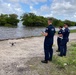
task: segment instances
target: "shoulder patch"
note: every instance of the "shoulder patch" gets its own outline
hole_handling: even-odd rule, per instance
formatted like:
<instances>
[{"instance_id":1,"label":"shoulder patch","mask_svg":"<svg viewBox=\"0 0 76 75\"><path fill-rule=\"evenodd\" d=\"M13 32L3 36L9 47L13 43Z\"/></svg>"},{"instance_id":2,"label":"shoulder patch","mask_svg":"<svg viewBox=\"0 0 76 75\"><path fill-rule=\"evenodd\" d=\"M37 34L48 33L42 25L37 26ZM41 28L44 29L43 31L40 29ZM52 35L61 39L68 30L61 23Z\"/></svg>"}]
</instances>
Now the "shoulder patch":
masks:
<instances>
[{"instance_id":1,"label":"shoulder patch","mask_svg":"<svg viewBox=\"0 0 76 75\"><path fill-rule=\"evenodd\" d=\"M54 31L54 28L50 29L53 31Z\"/></svg>"}]
</instances>

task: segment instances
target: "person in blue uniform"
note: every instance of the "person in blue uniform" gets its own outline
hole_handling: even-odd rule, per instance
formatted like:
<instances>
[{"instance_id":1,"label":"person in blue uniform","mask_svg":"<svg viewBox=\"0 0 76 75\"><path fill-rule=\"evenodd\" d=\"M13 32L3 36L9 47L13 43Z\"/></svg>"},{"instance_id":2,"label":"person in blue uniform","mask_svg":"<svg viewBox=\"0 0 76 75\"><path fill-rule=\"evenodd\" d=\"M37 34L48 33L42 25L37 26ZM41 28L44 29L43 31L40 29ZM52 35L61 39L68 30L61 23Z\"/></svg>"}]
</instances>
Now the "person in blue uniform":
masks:
<instances>
[{"instance_id":1,"label":"person in blue uniform","mask_svg":"<svg viewBox=\"0 0 76 75\"><path fill-rule=\"evenodd\" d=\"M64 28L63 33L63 38L61 44L60 48L61 46L60 51L60 55L58 56L66 56L67 50L67 42L69 42L69 37L70 31L68 27L68 24L66 22L64 25L65 30Z\"/></svg>"},{"instance_id":2,"label":"person in blue uniform","mask_svg":"<svg viewBox=\"0 0 76 75\"><path fill-rule=\"evenodd\" d=\"M46 32L42 32L42 36L43 34L45 36L44 45L44 49L45 59L42 61L40 62L44 63L48 63L48 61L52 61L53 51L52 47L53 45L54 37L55 33L55 29L53 25L52 24L52 19L48 19L48 26L45 31Z\"/></svg>"},{"instance_id":3,"label":"person in blue uniform","mask_svg":"<svg viewBox=\"0 0 76 75\"><path fill-rule=\"evenodd\" d=\"M57 52L60 52L60 48L61 38L62 38L61 34L63 34L63 29L62 28L64 27L60 26L59 27L58 35L57 42L58 48Z\"/></svg>"}]
</instances>

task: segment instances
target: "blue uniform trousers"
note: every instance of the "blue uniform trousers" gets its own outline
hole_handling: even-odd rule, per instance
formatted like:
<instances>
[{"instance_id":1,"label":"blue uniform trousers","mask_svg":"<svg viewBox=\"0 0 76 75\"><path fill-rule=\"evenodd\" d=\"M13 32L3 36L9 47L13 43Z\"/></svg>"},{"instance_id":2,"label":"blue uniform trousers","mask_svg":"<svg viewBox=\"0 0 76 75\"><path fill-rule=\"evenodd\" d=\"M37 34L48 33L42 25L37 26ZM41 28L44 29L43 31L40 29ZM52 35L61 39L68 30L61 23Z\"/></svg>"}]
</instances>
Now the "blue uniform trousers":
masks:
<instances>
[{"instance_id":1,"label":"blue uniform trousers","mask_svg":"<svg viewBox=\"0 0 76 75\"><path fill-rule=\"evenodd\" d=\"M45 61L52 60L53 52L52 45L54 44L44 44L44 49L45 57Z\"/></svg>"},{"instance_id":2,"label":"blue uniform trousers","mask_svg":"<svg viewBox=\"0 0 76 75\"><path fill-rule=\"evenodd\" d=\"M58 37L57 39L58 51L60 51L60 48L61 38Z\"/></svg>"},{"instance_id":3,"label":"blue uniform trousers","mask_svg":"<svg viewBox=\"0 0 76 75\"><path fill-rule=\"evenodd\" d=\"M68 43L67 39L63 39L61 40L60 49L60 56L66 56L67 48L67 41Z\"/></svg>"}]
</instances>

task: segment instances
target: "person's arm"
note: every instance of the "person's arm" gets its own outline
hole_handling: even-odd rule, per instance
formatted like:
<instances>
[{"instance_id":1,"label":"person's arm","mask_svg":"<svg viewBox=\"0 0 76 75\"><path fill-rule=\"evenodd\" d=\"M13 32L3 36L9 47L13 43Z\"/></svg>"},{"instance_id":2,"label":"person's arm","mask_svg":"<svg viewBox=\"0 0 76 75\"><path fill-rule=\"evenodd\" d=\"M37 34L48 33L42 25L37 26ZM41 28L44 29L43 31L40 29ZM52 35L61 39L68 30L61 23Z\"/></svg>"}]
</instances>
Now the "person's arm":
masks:
<instances>
[{"instance_id":1,"label":"person's arm","mask_svg":"<svg viewBox=\"0 0 76 75\"><path fill-rule=\"evenodd\" d=\"M40 33L44 36L48 36L48 33L44 32Z\"/></svg>"},{"instance_id":2,"label":"person's arm","mask_svg":"<svg viewBox=\"0 0 76 75\"><path fill-rule=\"evenodd\" d=\"M48 34L49 28L47 27L44 33L43 31L41 34L44 36L48 36Z\"/></svg>"},{"instance_id":3,"label":"person's arm","mask_svg":"<svg viewBox=\"0 0 76 75\"><path fill-rule=\"evenodd\" d=\"M63 34L59 34L59 37L63 37Z\"/></svg>"}]
</instances>

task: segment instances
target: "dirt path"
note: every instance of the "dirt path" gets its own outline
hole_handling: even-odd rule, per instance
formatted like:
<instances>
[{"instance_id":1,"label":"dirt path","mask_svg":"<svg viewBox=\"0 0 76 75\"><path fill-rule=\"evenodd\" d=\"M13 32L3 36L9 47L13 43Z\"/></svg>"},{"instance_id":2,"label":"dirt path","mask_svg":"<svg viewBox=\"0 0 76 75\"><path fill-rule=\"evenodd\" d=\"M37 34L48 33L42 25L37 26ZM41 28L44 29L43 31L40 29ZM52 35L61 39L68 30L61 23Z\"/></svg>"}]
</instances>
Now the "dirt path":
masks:
<instances>
[{"instance_id":1,"label":"dirt path","mask_svg":"<svg viewBox=\"0 0 76 75\"><path fill-rule=\"evenodd\" d=\"M13 40L0 41L0 75L46 75L45 71L44 74L37 73L40 72L39 67L37 65L40 64L41 68L43 68L43 66L45 65L42 64L41 64L40 60L44 57L43 46L44 37L35 37L31 38L27 38L23 39ZM70 41L75 40L76 38L76 33L72 33L70 36ZM11 47L11 43L10 45L11 42L16 42L15 46ZM57 36L55 36L54 46L56 46L56 42ZM36 65L37 67L39 71L36 71ZM52 64L51 62L50 66ZM32 69L30 68L33 67ZM43 65L42 67L41 65Z\"/></svg>"}]
</instances>

